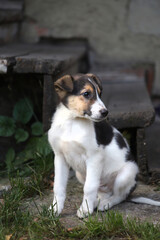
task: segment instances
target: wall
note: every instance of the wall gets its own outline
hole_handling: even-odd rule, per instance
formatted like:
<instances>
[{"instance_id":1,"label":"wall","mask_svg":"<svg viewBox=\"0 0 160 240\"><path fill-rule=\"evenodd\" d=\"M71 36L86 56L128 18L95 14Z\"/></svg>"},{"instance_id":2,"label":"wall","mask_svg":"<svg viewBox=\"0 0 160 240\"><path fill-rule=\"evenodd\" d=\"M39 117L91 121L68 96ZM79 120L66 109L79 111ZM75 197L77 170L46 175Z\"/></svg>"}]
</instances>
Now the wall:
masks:
<instances>
[{"instance_id":1,"label":"wall","mask_svg":"<svg viewBox=\"0 0 160 240\"><path fill-rule=\"evenodd\" d=\"M108 60L124 61L125 60L135 60L150 61L156 63L156 75L153 93L160 95L160 0L85 0L83 1L77 0L25 0L25 20L22 26L21 33L21 38L26 41L31 42L37 42L41 36L50 36L56 38L66 38L68 39L73 37L80 38L88 38L91 48L95 50L100 55L106 56Z\"/></svg>"}]
</instances>

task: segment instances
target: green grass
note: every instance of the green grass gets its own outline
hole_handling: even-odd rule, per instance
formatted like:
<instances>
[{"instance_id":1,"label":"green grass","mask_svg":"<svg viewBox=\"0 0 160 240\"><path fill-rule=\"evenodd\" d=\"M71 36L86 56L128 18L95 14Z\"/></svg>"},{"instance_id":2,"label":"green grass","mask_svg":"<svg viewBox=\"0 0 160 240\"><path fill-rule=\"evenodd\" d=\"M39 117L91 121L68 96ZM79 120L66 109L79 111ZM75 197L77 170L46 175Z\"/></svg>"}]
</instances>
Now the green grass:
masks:
<instances>
[{"instance_id":1,"label":"green grass","mask_svg":"<svg viewBox=\"0 0 160 240\"><path fill-rule=\"evenodd\" d=\"M84 226L71 229L67 229L62 226L59 218L55 216L53 211L48 210L47 206L43 206L39 208L35 205L38 209L38 213L34 215L24 208L23 204L26 197L30 196L34 196L35 192L40 195L42 194L38 181L28 180L28 182L21 177L17 176L17 178L11 180L12 189L8 192L4 193L3 197L3 201L0 205L0 240L5 240L7 235L11 235L10 240L17 239L43 240L62 239L123 239L130 239L138 240L136 239L147 240L160 240L160 225L155 225L151 223L147 222L141 222L136 219L124 219L122 215L118 212L113 211L109 211L104 215L98 213L94 216L90 216L84 220Z\"/></svg>"}]
</instances>

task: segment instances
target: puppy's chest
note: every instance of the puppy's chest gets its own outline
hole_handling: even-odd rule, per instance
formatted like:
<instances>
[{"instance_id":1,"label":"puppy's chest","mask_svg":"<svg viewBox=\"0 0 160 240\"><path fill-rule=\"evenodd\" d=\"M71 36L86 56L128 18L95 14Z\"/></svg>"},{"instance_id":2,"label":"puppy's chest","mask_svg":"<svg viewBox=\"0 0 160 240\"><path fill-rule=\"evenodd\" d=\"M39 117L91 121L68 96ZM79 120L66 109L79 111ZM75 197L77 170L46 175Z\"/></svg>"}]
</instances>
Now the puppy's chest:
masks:
<instances>
[{"instance_id":1,"label":"puppy's chest","mask_svg":"<svg viewBox=\"0 0 160 240\"><path fill-rule=\"evenodd\" d=\"M76 121L78 122L69 122L65 124L64 125L59 131L56 141L57 141L58 147L63 154L68 164L75 170L77 170L81 172L84 172L86 168L86 162L88 157L88 146L87 146L91 140L92 131L92 127L89 125L80 121Z\"/></svg>"}]
</instances>

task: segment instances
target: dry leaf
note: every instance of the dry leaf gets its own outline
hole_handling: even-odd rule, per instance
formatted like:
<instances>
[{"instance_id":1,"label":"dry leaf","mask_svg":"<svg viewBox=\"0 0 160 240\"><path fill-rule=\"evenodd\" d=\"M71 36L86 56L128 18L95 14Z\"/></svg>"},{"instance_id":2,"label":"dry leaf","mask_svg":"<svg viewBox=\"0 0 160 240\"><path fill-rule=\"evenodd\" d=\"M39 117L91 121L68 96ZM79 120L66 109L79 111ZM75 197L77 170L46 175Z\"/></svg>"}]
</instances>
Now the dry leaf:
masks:
<instances>
[{"instance_id":1,"label":"dry leaf","mask_svg":"<svg viewBox=\"0 0 160 240\"><path fill-rule=\"evenodd\" d=\"M66 230L71 231L73 230L73 228L69 228Z\"/></svg>"},{"instance_id":2,"label":"dry leaf","mask_svg":"<svg viewBox=\"0 0 160 240\"><path fill-rule=\"evenodd\" d=\"M3 204L4 204L4 199L0 199L0 203Z\"/></svg>"},{"instance_id":3,"label":"dry leaf","mask_svg":"<svg viewBox=\"0 0 160 240\"><path fill-rule=\"evenodd\" d=\"M10 239L12 236L12 234L8 235L6 235L5 238L5 240L10 240Z\"/></svg>"},{"instance_id":4,"label":"dry leaf","mask_svg":"<svg viewBox=\"0 0 160 240\"><path fill-rule=\"evenodd\" d=\"M38 222L39 219L36 217L35 219L34 217L34 222Z\"/></svg>"}]
</instances>

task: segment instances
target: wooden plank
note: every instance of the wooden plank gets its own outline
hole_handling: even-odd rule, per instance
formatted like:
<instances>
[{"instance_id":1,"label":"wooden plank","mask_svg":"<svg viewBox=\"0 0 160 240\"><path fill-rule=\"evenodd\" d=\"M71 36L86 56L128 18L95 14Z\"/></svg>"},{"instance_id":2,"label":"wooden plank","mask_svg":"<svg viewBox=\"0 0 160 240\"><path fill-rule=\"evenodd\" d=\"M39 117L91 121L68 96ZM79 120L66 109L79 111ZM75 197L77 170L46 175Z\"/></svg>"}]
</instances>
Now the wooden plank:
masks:
<instances>
[{"instance_id":1,"label":"wooden plank","mask_svg":"<svg viewBox=\"0 0 160 240\"><path fill-rule=\"evenodd\" d=\"M144 81L139 79L135 80L135 78L131 79L131 76L129 80L124 80L120 78L118 79L120 80L106 81L104 77L102 80L103 84L103 94L102 98L109 111L108 119L114 126L120 129L124 128L141 127L146 127L150 125L154 119L154 110L149 97Z\"/></svg>"},{"instance_id":2,"label":"wooden plank","mask_svg":"<svg viewBox=\"0 0 160 240\"><path fill-rule=\"evenodd\" d=\"M4 72L2 73L6 73L10 70L8 69L13 70L13 66L16 65L16 57L19 56L23 56L29 54L30 51L38 49L37 48L37 46L32 44L8 44L0 47L0 60L2 63L5 62L5 66L6 68Z\"/></svg>"},{"instance_id":3,"label":"wooden plank","mask_svg":"<svg viewBox=\"0 0 160 240\"><path fill-rule=\"evenodd\" d=\"M35 44L24 44L18 43L20 44L10 44L2 45L0 48L0 58L2 59L11 58L22 55L22 56L28 54L32 51L37 49L37 45Z\"/></svg>"},{"instance_id":4,"label":"wooden plank","mask_svg":"<svg viewBox=\"0 0 160 240\"><path fill-rule=\"evenodd\" d=\"M85 55L86 51L84 46L79 47L75 47L47 45L37 45L37 49L30 52L29 54L21 56L16 57L16 64L14 67L14 71L18 73L35 73L50 74L54 74L56 75L69 67L77 61L79 61Z\"/></svg>"}]
</instances>

